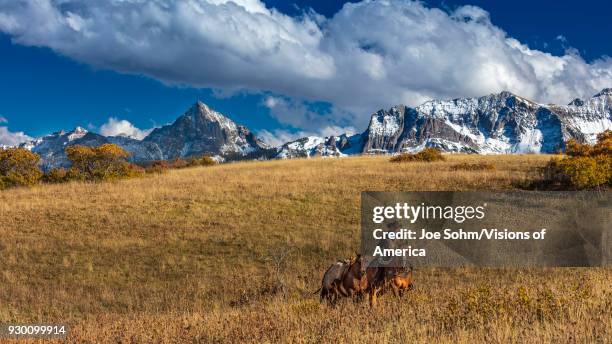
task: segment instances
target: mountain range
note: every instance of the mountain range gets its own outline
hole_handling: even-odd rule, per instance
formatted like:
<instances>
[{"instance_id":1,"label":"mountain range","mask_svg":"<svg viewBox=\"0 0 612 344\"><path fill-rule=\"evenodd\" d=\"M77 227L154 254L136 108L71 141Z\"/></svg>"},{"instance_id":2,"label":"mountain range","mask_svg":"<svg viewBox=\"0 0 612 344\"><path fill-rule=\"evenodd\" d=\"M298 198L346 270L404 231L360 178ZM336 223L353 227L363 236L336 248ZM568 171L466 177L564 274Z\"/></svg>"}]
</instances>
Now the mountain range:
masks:
<instances>
[{"instance_id":1,"label":"mountain range","mask_svg":"<svg viewBox=\"0 0 612 344\"><path fill-rule=\"evenodd\" d=\"M43 169L70 165L63 150L70 145L95 146L106 143L115 143L130 152L132 161L139 162L180 158L202 155L213 155L220 159L259 159L308 157L317 156L343 156L357 154L387 154L401 152L416 152L430 146L448 152L477 153L485 154L498 153L551 153L563 150L567 141L572 138L582 142L593 143L598 132L612 128L612 88L607 88L588 99L575 99L567 105L540 104L506 91L477 98L459 98L451 100L433 100L413 108L402 105L395 106L372 114L368 127L362 134L324 137L306 137L275 147L268 146L246 127L237 124L226 116L213 110L201 102L197 102L173 123L155 129L143 139L139 140L125 136L103 136L78 127L68 132L61 131L21 144L21 146L41 155Z\"/></svg>"}]
</instances>

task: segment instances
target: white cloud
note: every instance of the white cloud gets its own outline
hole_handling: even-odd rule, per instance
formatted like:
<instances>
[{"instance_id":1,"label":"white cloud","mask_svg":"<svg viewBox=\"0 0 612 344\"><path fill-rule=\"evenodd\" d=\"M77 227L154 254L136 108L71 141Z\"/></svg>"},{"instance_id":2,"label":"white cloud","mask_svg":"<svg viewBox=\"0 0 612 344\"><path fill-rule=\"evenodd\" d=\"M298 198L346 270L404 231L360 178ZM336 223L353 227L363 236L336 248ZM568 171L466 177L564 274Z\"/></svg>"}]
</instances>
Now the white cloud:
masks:
<instances>
[{"instance_id":1,"label":"white cloud","mask_svg":"<svg viewBox=\"0 0 612 344\"><path fill-rule=\"evenodd\" d=\"M279 129L271 131L263 129L257 132L257 137L269 145L275 147L281 146L283 144L292 141L301 137L308 136L306 135L302 135L302 132L298 132L294 133L284 130Z\"/></svg>"},{"instance_id":2,"label":"white cloud","mask_svg":"<svg viewBox=\"0 0 612 344\"><path fill-rule=\"evenodd\" d=\"M311 132L322 132L326 128L335 128L349 126L354 120L354 114L333 106L330 108L321 108L322 105L311 102L298 100L289 97L268 95L263 100L262 104L269 109L271 115L280 122L295 128L299 128ZM333 134L323 135L328 136Z\"/></svg>"},{"instance_id":3,"label":"white cloud","mask_svg":"<svg viewBox=\"0 0 612 344\"><path fill-rule=\"evenodd\" d=\"M130 0L115 1L55 0L0 0L0 29L20 44L49 47L61 54L86 63L129 73L146 75L170 84L215 88L219 93L246 90L283 95L287 112L278 104L269 107L282 123L307 129L349 123L357 127L365 126L370 113L380 108L400 103L414 106L428 99L480 95L507 90L541 102L566 103L576 97L587 97L612 84L612 58L605 57L588 63L572 48L560 57L532 49L511 37L491 22L487 12L475 6L463 6L450 13L425 7L422 3L405 0L365 1L347 4L330 19L309 11L300 17L290 17L267 7L259 0L216 0L152 1ZM306 105L314 100L332 103L333 110L316 117Z\"/></svg>"},{"instance_id":4,"label":"white cloud","mask_svg":"<svg viewBox=\"0 0 612 344\"><path fill-rule=\"evenodd\" d=\"M10 132L6 126L0 126L0 146L15 146L27 141L32 140L31 137L22 132Z\"/></svg>"},{"instance_id":5,"label":"white cloud","mask_svg":"<svg viewBox=\"0 0 612 344\"><path fill-rule=\"evenodd\" d=\"M6 117L0 116L0 124L4 123L8 123L8 119L4 118Z\"/></svg>"},{"instance_id":6,"label":"white cloud","mask_svg":"<svg viewBox=\"0 0 612 344\"><path fill-rule=\"evenodd\" d=\"M153 129L149 129L143 130L136 127L130 122L126 120L122 120L112 117L107 120L107 122L100 127L100 134L107 136L116 136L123 135L134 138L140 140L147 136Z\"/></svg>"}]
</instances>

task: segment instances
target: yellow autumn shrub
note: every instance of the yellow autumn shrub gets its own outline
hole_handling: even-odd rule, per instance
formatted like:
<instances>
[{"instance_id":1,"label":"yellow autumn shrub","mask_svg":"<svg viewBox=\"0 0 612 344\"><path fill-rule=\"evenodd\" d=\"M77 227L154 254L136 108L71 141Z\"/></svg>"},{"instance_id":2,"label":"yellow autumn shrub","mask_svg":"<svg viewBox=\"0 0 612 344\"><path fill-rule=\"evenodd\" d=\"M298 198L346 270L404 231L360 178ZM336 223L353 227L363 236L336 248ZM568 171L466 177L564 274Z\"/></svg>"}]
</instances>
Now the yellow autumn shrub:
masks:
<instances>
[{"instance_id":1,"label":"yellow autumn shrub","mask_svg":"<svg viewBox=\"0 0 612 344\"><path fill-rule=\"evenodd\" d=\"M188 165L191 166L209 166L216 165L217 163L212 157L205 155L206 156L196 157L190 158L188 161Z\"/></svg>"},{"instance_id":2,"label":"yellow autumn shrub","mask_svg":"<svg viewBox=\"0 0 612 344\"><path fill-rule=\"evenodd\" d=\"M597 143L593 146L579 143L574 140L570 140L566 145L566 156L561 159L554 159L550 161L544 169L544 179L550 184L566 188L579 189L585 189L607 187L612 186L612 130L607 130L597 136Z\"/></svg>"},{"instance_id":3,"label":"yellow autumn shrub","mask_svg":"<svg viewBox=\"0 0 612 344\"><path fill-rule=\"evenodd\" d=\"M0 149L0 189L15 186L30 186L35 184L39 181L43 174L38 165L40 160L40 156L23 148L11 148L7 149Z\"/></svg>"},{"instance_id":4,"label":"yellow autumn shrub","mask_svg":"<svg viewBox=\"0 0 612 344\"><path fill-rule=\"evenodd\" d=\"M67 179L82 180L111 180L120 178L141 176L144 172L144 169L128 162L126 159L130 156L127 151L115 144L104 144L97 147L91 147L76 145L67 147L65 151L71 163L71 167L67 173Z\"/></svg>"},{"instance_id":5,"label":"yellow autumn shrub","mask_svg":"<svg viewBox=\"0 0 612 344\"><path fill-rule=\"evenodd\" d=\"M54 168L46 172L43 177L43 181L49 183L58 183L65 182L67 179L68 172L65 168L59 167L61 168Z\"/></svg>"}]
</instances>

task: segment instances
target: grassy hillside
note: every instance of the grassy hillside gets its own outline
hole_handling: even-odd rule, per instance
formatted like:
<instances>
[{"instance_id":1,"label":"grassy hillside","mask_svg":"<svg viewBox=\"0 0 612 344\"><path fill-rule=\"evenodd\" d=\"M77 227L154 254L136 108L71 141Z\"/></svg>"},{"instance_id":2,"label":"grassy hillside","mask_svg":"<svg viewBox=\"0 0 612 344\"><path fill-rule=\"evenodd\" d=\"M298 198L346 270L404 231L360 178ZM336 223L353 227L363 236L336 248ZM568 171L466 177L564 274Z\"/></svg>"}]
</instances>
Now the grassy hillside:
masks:
<instances>
[{"instance_id":1,"label":"grassy hillside","mask_svg":"<svg viewBox=\"0 0 612 344\"><path fill-rule=\"evenodd\" d=\"M544 165L550 157L529 155L521 156L450 156L446 162L394 164L381 157L251 162L170 171L165 174L113 183L48 185L0 191L0 322L66 322L72 326L70 341L113 342L239 341L346 342L415 341L471 342L475 340L502 341L605 341L612 337L612 270L608 269L423 269L416 272L416 290L400 301L384 296L379 307L371 311L366 305L346 302L334 310L319 304L315 294L323 270L336 259L350 256L359 246L359 197L361 191L465 190L507 190L530 179L534 167ZM465 163L492 163L496 169L480 171L457 171L454 165Z\"/></svg>"}]
</instances>

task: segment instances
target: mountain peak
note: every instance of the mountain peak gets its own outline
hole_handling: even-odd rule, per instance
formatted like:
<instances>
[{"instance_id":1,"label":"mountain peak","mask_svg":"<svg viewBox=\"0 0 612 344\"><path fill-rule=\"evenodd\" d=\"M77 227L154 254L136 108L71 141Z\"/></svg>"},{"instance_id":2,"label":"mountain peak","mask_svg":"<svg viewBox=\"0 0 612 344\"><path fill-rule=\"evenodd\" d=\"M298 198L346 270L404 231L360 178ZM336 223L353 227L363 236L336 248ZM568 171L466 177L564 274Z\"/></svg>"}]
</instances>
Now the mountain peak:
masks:
<instances>
[{"instance_id":1,"label":"mountain peak","mask_svg":"<svg viewBox=\"0 0 612 344\"><path fill-rule=\"evenodd\" d=\"M216 122L224 125L225 126L235 126L234 122L230 119L222 114L212 109L206 104L201 101L197 101L194 105L192 105L185 114L185 116L194 118L194 116L204 119L210 122Z\"/></svg>"},{"instance_id":2,"label":"mountain peak","mask_svg":"<svg viewBox=\"0 0 612 344\"><path fill-rule=\"evenodd\" d=\"M568 105L578 106L582 106L584 105L584 101L583 100L579 98L575 98L575 99L571 101Z\"/></svg>"},{"instance_id":3,"label":"mountain peak","mask_svg":"<svg viewBox=\"0 0 612 344\"><path fill-rule=\"evenodd\" d=\"M67 133L66 132L68 141L73 141L81 138L88 134L88 131L85 129L79 126L77 126L71 131Z\"/></svg>"},{"instance_id":4,"label":"mountain peak","mask_svg":"<svg viewBox=\"0 0 612 344\"><path fill-rule=\"evenodd\" d=\"M598 97L606 95L611 96L612 96L612 88L604 88L603 90L598 93L599 94L594 95L594 97Z\"/></svg>"},{"instance_id":5,"label":"mountain peak","mask_svg":"<svg viewBox=\"0 0 612 344\"><path fill-rule=\"evenodd\" d=\"M196 108L202 111L207 111L205 112L212 111L210 107L202 101L198 100L193 106L193 108Z\"/></svg>"},{"instance_id":6,"label":"mountain peak","mask_svg":"<svg viewBox=\"0 0 612 344\"><path fill-rule=\"evenodd\" d=\"M214 110L201 101L198 101L173 123L153 130L143 141L156 144L159 148L164 159L173 159L179 157L199 156L204 154L213 155L232 155L245 156L251 153L257 153L265 148L251 132L246 127L237 125L233 120Z\"/></svg>"},{"instance_id":7,"label":"mountain peak","mask_svg":"<svg viewBox=\"0 0 612 344\"><path fill-rule=\"evenodd\" d=\"M508 97L512 97L517 96L511 92L507 90L503 90L496 95L500 95L498 96L506 98Z\"/></svg>"},{"instance_id":8,"label":"mountain peak","mask_svg":"<svg viewBox=\"0 0 612 344\"><path fill-rule=\"evenodd\" d=\"M530 101L529 100L523 97L517 95L509 91L505 90L502 91L498 93L494 93L489 96L491 96L502 99L512 99L512 98L526 101Z\"/></svg>"}]
</instances>

